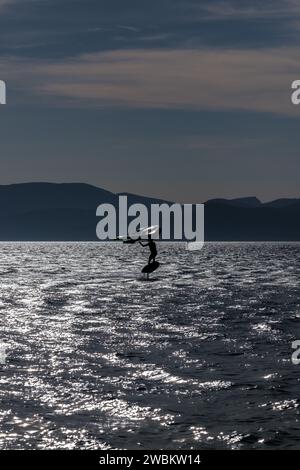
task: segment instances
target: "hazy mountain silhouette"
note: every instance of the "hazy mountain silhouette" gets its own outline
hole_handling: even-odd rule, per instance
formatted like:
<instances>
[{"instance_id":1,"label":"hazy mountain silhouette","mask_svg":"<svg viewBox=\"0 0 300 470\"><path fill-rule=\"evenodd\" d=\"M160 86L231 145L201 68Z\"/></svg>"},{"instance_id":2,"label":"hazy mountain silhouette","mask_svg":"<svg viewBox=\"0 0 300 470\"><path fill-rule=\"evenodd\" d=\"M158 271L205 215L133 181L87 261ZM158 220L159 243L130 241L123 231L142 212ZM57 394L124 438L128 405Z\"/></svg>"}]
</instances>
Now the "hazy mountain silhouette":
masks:
<instances>
[{"instance_id":1,"label":"hazy mountain silhouette","mask_svg":"<svg viewBox=\"0 0 300 470\"><path fill-rule=\"evenodd\" d=\"M244 197L246 198L228 199L214 199L210 200L205 204L214 204L218 203L219 204L223 204L241 207L249 207L247 208L253 207L257 207L261 206L261 203L259 199L255 197Z\"/></svg>"},{"instance_id":2,"label":"hazy mountain silhouette","mask_svg":"<svg viewBox=\"0 0 300 470\"><path fill-rule=\"evenodd\" d=\"M97 222L96 209L100 203L110 203L114 205L118 203L118 195L106 190L86 184L77 183L71 184L33 183L0 186L0 207L1 213L0 240L4 241L43 240L63 240L68 241L97 240L95 231ZM215 199L205 202L205 240L230 240L234 241L245 240L280 240L293 241L300 240L300 199L279 199L272 202L262 203L255 197L228 200L224 199ZM125 193L119 193L128 195L128 203L143 203L149 207L152 203L160 203L167 202L160 199Z\"/></svg>"},{"instance_id":3,"label":"hazy mountain silhouette","mask_svg":"<svg viewBox=\"0 0 300 470\"><path fill-rule=\"evenodd\" d=\"M114 193L87 184L77 183L66 183L62 184L46 183L27 183L23 184L16 184L4 186L0 186L0 208L1 214L18 214L26 212L39 211L43 211L51 209L73 209L92 210L101 202L117 203L117 197Z\"/></svg>"},{"instance_id":4,"label":"hazy mountain silhouette","mask_svg":"<svg viewBox=\"0 0 300 470\"><path fill-rule=\"evenodd\" d=\"M269 202L264 204L265 207L284 208L299 204L300 204L300 199L290 199L284 198L286 199L278 199L274 201Z\"/></svg>"}]
</instances>

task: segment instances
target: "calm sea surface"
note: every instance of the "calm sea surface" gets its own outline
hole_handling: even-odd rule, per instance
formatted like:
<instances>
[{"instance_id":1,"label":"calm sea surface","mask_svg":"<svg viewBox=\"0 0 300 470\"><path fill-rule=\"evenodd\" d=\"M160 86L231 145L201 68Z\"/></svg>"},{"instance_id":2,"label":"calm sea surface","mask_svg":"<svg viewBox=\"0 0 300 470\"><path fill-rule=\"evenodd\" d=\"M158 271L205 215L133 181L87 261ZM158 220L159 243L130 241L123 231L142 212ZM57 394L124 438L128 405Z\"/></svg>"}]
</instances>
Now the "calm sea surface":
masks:
<instances>
[{"instance_id":1,"label":"calm sea surface","mask_svg":"<svg viewBox=\"0 0 300 470\"><path fill-rule=\"evenodd\" d=\"M180 245L160 245L158 260L163 264L147 283L140 273L149 255L141 247L120 244L80 243L1 243L0 249L0 340L2 351L0 370L0 449L155 449L253 449L300 448L299 396L300 392L300 366L291 364L292 342L300 338L300 244L252 243L210 243L200 252L188 252Z\"/></svg>"}]
</instances>

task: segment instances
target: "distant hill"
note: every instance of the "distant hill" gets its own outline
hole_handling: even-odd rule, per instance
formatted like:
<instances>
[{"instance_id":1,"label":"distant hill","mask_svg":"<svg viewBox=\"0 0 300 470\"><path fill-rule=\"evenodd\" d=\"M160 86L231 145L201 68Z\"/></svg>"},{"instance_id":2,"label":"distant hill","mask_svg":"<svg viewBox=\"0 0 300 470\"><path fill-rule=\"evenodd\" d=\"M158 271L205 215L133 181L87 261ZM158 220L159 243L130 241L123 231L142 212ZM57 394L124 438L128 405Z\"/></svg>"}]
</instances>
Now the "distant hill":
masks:
<instances>
[{"instance_id":1,"label":"distant hill","mask_svg":"<svg viewBox=\"0 0 300 470\"><path fill-rule=\"evenodd\" d=\"M250 208L250 207L254 208L255 207L260 207L262 203L261 203L259 199L255 197L244 197L246 198L228 199L213 199L206 202L207 206L209 204L222 204L240 207Z\"/></svg>"},{"instance_id":2,"label":"distant hill","mask_svg":"<svg viewBox=\"0 0 300 470\"><path fill-rule=\"evenodd\" d=\"M70 209L93 210L101 202L108 202L113 204L117 202L117 196L112 192L86 184L78 183L66 183L62 184L46 183L27 183L23 184L17 184L4 186L0 186L0 210L2 215L6 214L9 215L37 211L44 211L54 209Z\"/></svg>"},{"instance_id":3,"label":"distant hill","mask_svg":"<svg viewBox=\"0 0 300 470\"><path fill-rule=\"evenodd\" d=\"M130 193L122 192L124 193L117 193L117 195L126 195L128 199L128 204L138 203L142 203L148 206L152 204L163 204L161 203L173 204L173 202L160 199L156 198L148 197L143 196Z\"/></svg>"},{"instance_id":4,"label":"distant hill","mask_svg":"<svg viewBox=\"0 0 300 470\"><path fill-rule=\"evenodd\" d=\"M0 209L1 213L0 234L0 240L5 241L76 241L97 240L95 231L97 222L96 209L100 203L110 203L114 205L118 203L118 194L86 184L76 183L63 184L45 183L26 183L0 186ZM229 199L215 199L205 202L205 240L243 241L247 240L300 241L300 199L279 199L273 202L261 203L256 197ZM143 203L149 207L153 203L167 202L159 199L126 193L121 193L127 195L129 204L135 203Z\"/></svg>"},{"instance_id":5,"label":"distant hill","mask_svg":"<svg viewBox=\"0 0 300 470\"><path fill-rule=\"evenodd\" d=\"M300 204L300 199L290 199L284 198L286 199L278 199L264 204L265 207L284 208L291 207L291 206Z\"/></svg>"}]
</instances>

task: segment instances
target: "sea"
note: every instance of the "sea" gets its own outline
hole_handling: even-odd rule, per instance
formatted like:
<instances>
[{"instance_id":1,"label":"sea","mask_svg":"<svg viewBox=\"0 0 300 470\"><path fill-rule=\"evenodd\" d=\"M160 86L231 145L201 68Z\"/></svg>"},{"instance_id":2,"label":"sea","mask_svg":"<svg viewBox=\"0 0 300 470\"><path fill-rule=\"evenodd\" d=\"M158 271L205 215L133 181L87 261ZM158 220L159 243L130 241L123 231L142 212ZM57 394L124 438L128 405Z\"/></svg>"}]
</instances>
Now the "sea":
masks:
<instances>
[{"instance_id":1,"label":"sea","mask_svg":"<svg viewBox=\"0 0 300 470\"><path fill-rule=\"evenodd\" d=\"M158 244L159 269L147 279L140 273L149 256L146 248L118 243L14 243L0 243L0 449L183 449L300 449L299 397L300 393L300 367L292 359L294 342L300 339L300 243L206 243L202 251L188 252L183 244Z\"/></svg>"}]
</instances>

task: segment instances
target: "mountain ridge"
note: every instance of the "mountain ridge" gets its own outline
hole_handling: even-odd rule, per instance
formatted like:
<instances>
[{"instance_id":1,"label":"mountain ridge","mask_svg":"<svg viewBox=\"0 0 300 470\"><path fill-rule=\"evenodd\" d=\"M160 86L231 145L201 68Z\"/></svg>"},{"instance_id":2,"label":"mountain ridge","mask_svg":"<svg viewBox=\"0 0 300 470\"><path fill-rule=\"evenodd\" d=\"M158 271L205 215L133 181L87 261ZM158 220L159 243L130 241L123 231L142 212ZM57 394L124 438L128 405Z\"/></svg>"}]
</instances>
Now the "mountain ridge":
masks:
<instances>
[{"instance_id":1,"label":"mountain ridge","mask_svg":"<svg viewBox=\"0 0 300 470\"><path fill-rule=\"evenodd\" d=\"M164 199L128 193L114 193L105 189L84 183L67 183L31 182L6 185L0 185L0 240L4 241L17 240L48 241L58 240L67 241L96 240L96 226L99 219L95 216L98 204L107 203L118 205L118 195L128 195L128 204L143 203L148 207L155 203L173 203ZM205 240L244 241L300 241L300 199L294 198L283 198L267 202L262 202L254 196L243 198L229 199L221 198L211 199L205 202Z\"/></svg>"}]
</instances>

